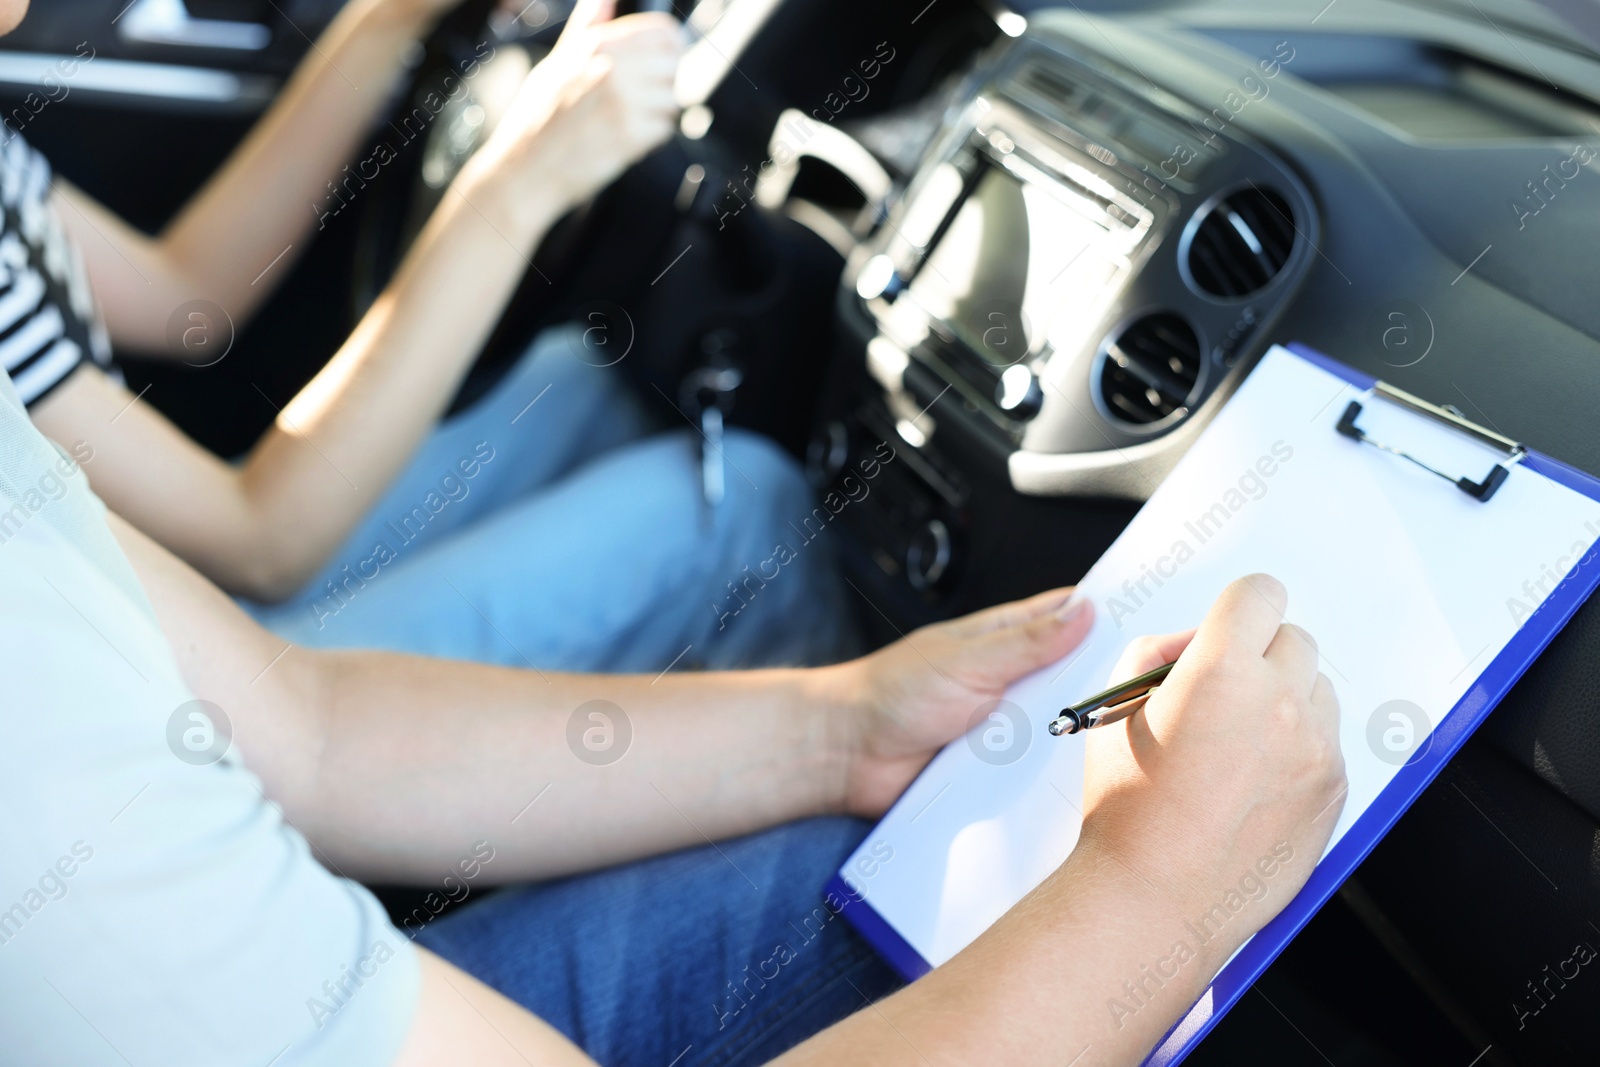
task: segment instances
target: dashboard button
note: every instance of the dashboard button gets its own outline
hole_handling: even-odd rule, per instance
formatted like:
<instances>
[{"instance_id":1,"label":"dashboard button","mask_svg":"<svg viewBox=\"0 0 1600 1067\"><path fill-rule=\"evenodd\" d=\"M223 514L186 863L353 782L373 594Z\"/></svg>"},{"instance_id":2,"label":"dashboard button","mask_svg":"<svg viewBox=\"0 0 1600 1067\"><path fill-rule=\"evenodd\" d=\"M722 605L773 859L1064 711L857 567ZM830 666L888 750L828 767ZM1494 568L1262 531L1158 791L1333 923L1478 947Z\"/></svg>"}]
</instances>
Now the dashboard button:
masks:
<instances>
[{"instance_id":1,"label":"dashboard button","mask_svg":"<svg viewBox=\"0 0 1600 1067\"><path fill-rule=\"evenodd\" d=\"M878 254L871 257L863 266L857 276L856 287L858 295L864 300L872 300L880 297L892 302L905 286L892 259L887 254Z\"/></svg>"},{"instance_id":2,"label":"dashboard button","mask_svg":"<svg viewBox=\"0 0 1600 1067\"><path fill-rule=\"evenodd\" d=\"M930 519L921 524L914 532L906 548L906 575L913 587L924 592L934 590L949 573L953 548L949 528L940 519Z\"/></svg>"},{"instance_id":3,"label":"dashboard button","mask_svg":"<svg viewBox=\"0 0 1600 1067\"><path fill-rule=\"evenodd\" d=\"M995 391L995 399L998 406L1013 419L1026 420L1037 415L1042 405L1043 394L1037 376L1028 368L1019 364L1007 368L1002 374Z\"/></svg>"},{"instance_id":4,"label":"dashboard button","mask_svg":"<svg viewBox=\"0 0 1600 1067\"><path fill-rule=\"evenodd\" d=\"M842 421L835 419L830 421L813 436L808 445L806 466L809 479L814 487L821 489L829 486L849 462L850 440L849 430Z\"/></svg>"}]
</instances>

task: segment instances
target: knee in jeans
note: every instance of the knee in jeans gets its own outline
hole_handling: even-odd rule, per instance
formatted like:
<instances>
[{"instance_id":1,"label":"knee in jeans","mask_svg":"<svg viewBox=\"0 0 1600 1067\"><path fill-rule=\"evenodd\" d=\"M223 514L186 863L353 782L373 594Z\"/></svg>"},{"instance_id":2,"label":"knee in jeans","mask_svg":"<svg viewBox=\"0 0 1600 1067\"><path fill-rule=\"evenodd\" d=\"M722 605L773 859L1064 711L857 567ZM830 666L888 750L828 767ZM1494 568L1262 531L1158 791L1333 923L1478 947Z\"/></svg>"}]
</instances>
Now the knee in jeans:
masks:
<instances>
[{"instance_id":1,"label":"knee in jeans","mask_svg":"<svg viewBox=\"0 0 1600 1067\"><path fill-rule=\"evenodd\" d=\"M516 383L518 395L532 395L548 389L563 406L599 402L606 404L631 399L625 381L614 365L616 361L605 345L610 343L609 337L597 342L594 328L586 330L580 323L568 323L546 329L520 358L506 380Z\"/></svg>"},{"instance_id":2,"label":"knee in jeans","mask_svg":"<svg viewBox=\"0 0 1600 1067\"><path fill-rule=\"evenodd\" d=\"M755 474L767 475L767 480L776 486L781 482L787 487L804 484L804 477L797 462L775 442L760 434L740 428L731 428L727 432L724 444L724 452L749 473L753 481L765 492L767 486Z\"/></svg>"},{"instance_id":3,"label":"knee in jeans","mask_svg":"<svg viewBox=\"0 0 1600 1067\"><path fill-rule=\"evenodd\" d=\"M730 467L727 476L727 494L740 511L747 514L763 514L797 520L807 512L813 503L813 495L799 464L775 443L760 435L736 429L728 433L723 450Z\"/></svg>"},{"instance_id":4,"label":"knee in jeans","mask_svg":"<svg viewBox=\"0 0 1600 1067\"><path fill-rule=\"evenodd\" d=\"M744 557L756 552L763 576L771 578L767 571L780 570L813 575L830 569L835 543L841 535L833 530L841 514L870 489L864 482L854 487L861 493L848 493L837 487L821 494L812 488L799 463L772 441L746 432L730 433L726 454L730 461L727 486L731 514L735 519L733 535L738 544L729 546ZM790 595L802 597L804 581L793 584ZM735 463L743 470L744 476L731 469Z\"/></svg>"}]
</instances>

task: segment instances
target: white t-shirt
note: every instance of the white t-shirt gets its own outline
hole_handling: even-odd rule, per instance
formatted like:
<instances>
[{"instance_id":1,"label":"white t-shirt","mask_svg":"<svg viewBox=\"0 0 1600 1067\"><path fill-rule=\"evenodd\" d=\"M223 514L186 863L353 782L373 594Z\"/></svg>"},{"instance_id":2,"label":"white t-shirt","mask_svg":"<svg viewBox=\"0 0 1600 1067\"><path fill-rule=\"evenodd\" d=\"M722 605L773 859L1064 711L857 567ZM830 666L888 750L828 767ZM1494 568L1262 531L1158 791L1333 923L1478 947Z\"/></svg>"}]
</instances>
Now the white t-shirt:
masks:
<instances>
[{"instance_id":1,"label":"white t-shirt","mask_svg":"<svg viewBox=\"0 0 1600 1067\"><path fill-rule=\"evenodd\" d=\"M0 1065L95 1067L103 1065L381 1065L393 1062L414 1015L420 979L415 950L365 889L324 869L233 750L208 763L226 744L225 732L182 682L173 654L82 470L31 426L9 377L0 377L0 771Z\"/></svg>"}]
</instances>

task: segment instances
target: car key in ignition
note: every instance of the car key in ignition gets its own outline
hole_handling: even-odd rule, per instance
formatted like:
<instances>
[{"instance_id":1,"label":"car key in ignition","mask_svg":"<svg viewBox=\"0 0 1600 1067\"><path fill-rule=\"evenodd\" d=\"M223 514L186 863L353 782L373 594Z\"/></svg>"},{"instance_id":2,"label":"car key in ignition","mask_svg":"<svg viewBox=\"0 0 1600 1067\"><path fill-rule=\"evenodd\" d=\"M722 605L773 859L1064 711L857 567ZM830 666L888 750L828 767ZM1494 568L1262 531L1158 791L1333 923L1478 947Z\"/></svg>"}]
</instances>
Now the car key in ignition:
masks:
<instances>
[{"instance_id":1,"label":"car key in ignition","mask_svg":"<svg viewBox=\"0 0 1600 1067\"><path fill-rule=\"evenodd\" d=\"M742 380L742 373L737 367L709 365L697 369L686 376L680 388L680 401L687 415L697 424L700 431L699 451L703 497L707 506L708 525L726 493L725 461L723 451L725 417L732 410L735 391Z\"/></svg>"}]
</instances>

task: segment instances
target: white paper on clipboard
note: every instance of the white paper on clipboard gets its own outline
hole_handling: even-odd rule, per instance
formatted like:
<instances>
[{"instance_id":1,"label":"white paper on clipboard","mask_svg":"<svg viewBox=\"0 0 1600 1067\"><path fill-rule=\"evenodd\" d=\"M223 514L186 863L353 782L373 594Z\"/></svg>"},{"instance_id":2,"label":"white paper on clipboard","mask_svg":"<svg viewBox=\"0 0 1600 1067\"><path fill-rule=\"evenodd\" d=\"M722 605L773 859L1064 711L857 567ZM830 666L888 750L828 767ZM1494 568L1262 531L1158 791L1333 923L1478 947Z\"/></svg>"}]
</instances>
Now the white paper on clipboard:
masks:
<instances>
[{"instance_id":1,"label":"white paper on clipboard","mask_svg":"<svg viewBox=\"0 0 1600 1067\"><path fill-rule=\"evenodd\" d=\"M980 759L966 738L948 746L913 783L839 875L924 961L937 967L967 945L1066 859L1078 837L1083 774L1081 737L1052 738L1043 727L1062 707L1103 688L1122 649L1136 636L1177 631L1196 625L1227 582L1253 572L1271 573L1289 590L1288 619L1313 633L1341 704L1341 742L1350 788L1330 849L1387 785L1406 758L1399 721L1373 717L1391 701L1408 701L1437 726L1582 552L1600 538L1600 503L1520 465L1487 503L1389 453L1338 435L1335 428L1349 400L1365 398L1355 386L1284 348L1274 346L1079 587L1098 610L1091 634L1075 655L1018 683L1006 697L1025 711L1031 738L1017 761L999 766ZM1360 427L1376 438L1395 442L1439 469L1480 479L1502 455L1440 424L1387 402L1365 403ZM856 866L857 859L887 843L893 862Z\"/></svg>"}]
</instances>

